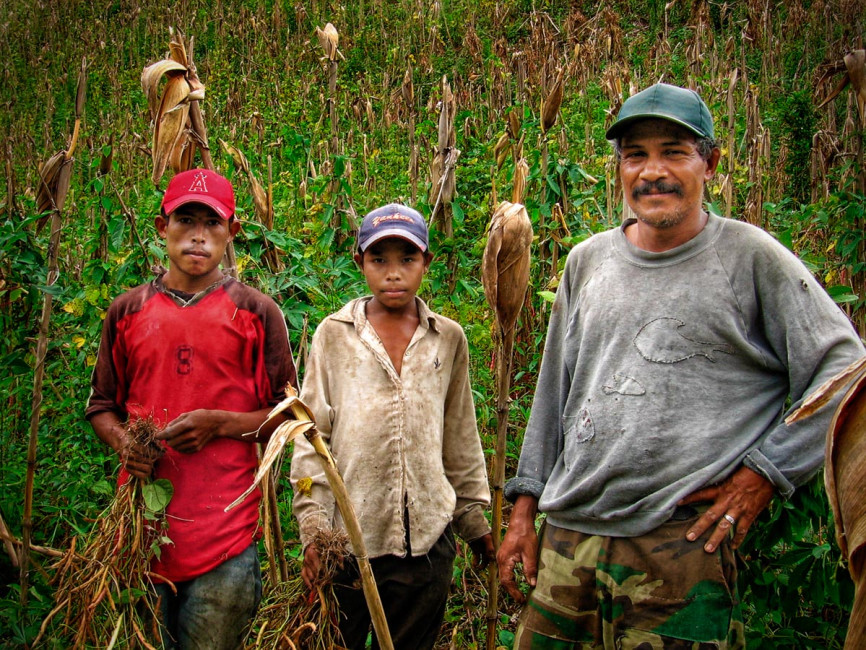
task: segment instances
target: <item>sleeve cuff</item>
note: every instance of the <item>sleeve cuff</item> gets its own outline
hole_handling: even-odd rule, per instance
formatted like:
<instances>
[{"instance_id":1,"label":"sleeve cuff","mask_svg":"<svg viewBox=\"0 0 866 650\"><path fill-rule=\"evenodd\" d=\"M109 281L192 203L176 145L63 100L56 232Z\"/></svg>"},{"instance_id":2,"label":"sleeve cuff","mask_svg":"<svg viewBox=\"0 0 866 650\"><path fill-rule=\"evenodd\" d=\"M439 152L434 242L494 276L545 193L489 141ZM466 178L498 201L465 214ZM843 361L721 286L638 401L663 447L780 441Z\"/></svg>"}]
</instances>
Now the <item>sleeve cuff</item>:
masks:
<instances>
[{"instance_id":1,"label":"sleeve cuff","mask_svg":"<svg viewBox=\"0 0 866 650\"><path fill-rule=\"evenodd\" d=\"M323 511L311 513L303 518L299 518L299 534L302 545L304 549L312 542L317 531L324 530L331 530L330 520Z\"/></svg>"},{"instance_id":2,"label":"sleeve cuff","mask_svg":"<svg viewBox=\"0 0 866 650\"><path fill-rule=\"evenodd\" d=\"M503 494L508 501L513 503L519 496L526 495L535 497L536 499L540 499L545 487L543 483L534 479L523 477L516 477L509 480L505 485Z\"/></svg>"},{"instance_id":3,"label":"sleeve cuff","mask_svg":"<svg viewBox=\"0 0 866 650\"><path fill-rule=\"evenodd\" d=\"M744 466L763 476L774 485L782 497L788 498L794 493L795 487L778 469L761 451L754 449L746 455L743 461Z\"/></svg>"},{"instance_id":4,"label":"sleeve cuff","mask_svg":"<svg viewBox=\"0 0 866 650\"><path fill-rule=\"evenodd\" d=\"M471 507L453 521L454 530L459 537L468 542L474 541L492 531L481 507L476 507Z\"/></svg>"}]
</instances>

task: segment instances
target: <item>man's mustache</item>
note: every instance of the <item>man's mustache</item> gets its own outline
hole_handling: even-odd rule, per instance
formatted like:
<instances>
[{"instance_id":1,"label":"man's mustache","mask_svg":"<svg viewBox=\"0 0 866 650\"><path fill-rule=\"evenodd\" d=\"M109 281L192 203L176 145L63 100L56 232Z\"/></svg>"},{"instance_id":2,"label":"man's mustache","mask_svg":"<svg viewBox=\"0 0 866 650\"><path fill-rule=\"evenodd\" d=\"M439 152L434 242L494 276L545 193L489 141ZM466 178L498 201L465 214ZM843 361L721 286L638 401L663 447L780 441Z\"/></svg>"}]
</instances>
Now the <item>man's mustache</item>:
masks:
<instances>
[{"instance_id":1,"label":"man's mustache","mask_svg":"<svg viewBox=\"0 0 866 650\"><path fill-rule=\"evenodd\" d=\"M635 188L632 191L632 197L635 199L642 195L646 195L654 192L657 193L673 193L680 197L684 196L680 185L673 183L667 183L663 181L647 182Z\"/></svg>"}]
</instances>

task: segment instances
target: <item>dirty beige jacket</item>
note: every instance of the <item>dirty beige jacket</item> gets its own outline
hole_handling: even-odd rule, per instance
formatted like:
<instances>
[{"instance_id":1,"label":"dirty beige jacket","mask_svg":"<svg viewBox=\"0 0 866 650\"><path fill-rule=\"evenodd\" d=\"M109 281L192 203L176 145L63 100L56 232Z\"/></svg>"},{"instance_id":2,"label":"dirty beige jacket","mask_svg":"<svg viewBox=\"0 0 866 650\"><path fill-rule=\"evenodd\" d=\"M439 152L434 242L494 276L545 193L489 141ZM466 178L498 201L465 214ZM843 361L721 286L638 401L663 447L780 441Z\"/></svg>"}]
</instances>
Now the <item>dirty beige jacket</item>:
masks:
<instances>
[{"instance_id":1,"label":"dirty beige jacket","mask_svg":"<svg viewBox=\"0 0 866 650\"><path fill-rule=\"evenodd\" d=\"M458 323L434 313L417 297L420 323L405 352L401 374L397 374L382 343L364 314L369 297L353 300L321 323L314 335L300 397L313 411L320 433L330 447L354 505L369 556L406 555L403 509L408 511L411 555L425 555L452 520L456 533L469 542L491 531L482 510L490 501L484 457L477 431L468 372L468 353L466 337ZM299 522L302 542L306 547L317 529L344 528L339 512L312 446L302 437L296 440L291 466L291 478L294 491L293 511Z\"/></svg>"}]
</instances>

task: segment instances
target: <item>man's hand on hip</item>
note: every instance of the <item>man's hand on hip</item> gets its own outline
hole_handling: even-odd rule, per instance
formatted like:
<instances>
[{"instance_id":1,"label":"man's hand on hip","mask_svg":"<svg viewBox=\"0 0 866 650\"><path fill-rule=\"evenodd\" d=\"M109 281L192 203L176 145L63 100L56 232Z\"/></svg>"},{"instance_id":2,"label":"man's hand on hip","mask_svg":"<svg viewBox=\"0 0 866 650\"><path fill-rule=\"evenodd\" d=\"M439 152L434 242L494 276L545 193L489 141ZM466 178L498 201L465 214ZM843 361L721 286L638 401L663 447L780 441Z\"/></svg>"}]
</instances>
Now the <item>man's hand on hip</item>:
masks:
<instances>
[{"instance_id":1,"label":"man's hand on hip","mask_svg":"<svg viewBox=\"0 0 866 650\"><path fill-rule=\"evenodd\" d=\"M763 476L746 467L742 467L720 484L699 490L680 501L679 505L712 501L711 505L686 534L688 541L694 541L716 523L716 528L704 546L705 552L712 553L734 527L732 546L735 550L740 545L753 522L769 503L775 492L773 484Z\"/></svg>"}]
</instances>

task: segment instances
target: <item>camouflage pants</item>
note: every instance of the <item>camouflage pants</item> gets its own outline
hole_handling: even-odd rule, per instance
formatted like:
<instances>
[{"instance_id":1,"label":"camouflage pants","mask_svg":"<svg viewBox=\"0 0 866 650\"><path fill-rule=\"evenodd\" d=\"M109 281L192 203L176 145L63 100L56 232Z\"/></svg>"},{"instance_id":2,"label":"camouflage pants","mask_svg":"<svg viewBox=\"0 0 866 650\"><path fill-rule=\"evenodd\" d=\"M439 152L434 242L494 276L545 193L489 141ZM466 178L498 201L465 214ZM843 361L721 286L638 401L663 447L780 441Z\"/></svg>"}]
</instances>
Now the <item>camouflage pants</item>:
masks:
<instances>
[{"instance_id":1,"label":"camouflage pants","mask_svg":"<svg viewBox=\"0 0 866 650\"><path fill-rule=\"evenodd\" d=\"M522 612L514 644L514 650L540 649L621 650L730 650L746 648L736 583L735 557L728 540L711 555L702 550L709 531L699 541L687 542L684 534L699 516L694 514L686 519L670 520L649 534L635 538L616 538L588 535L544 524L539 545L538 582Z\"/></svg>"}]
</instances>

